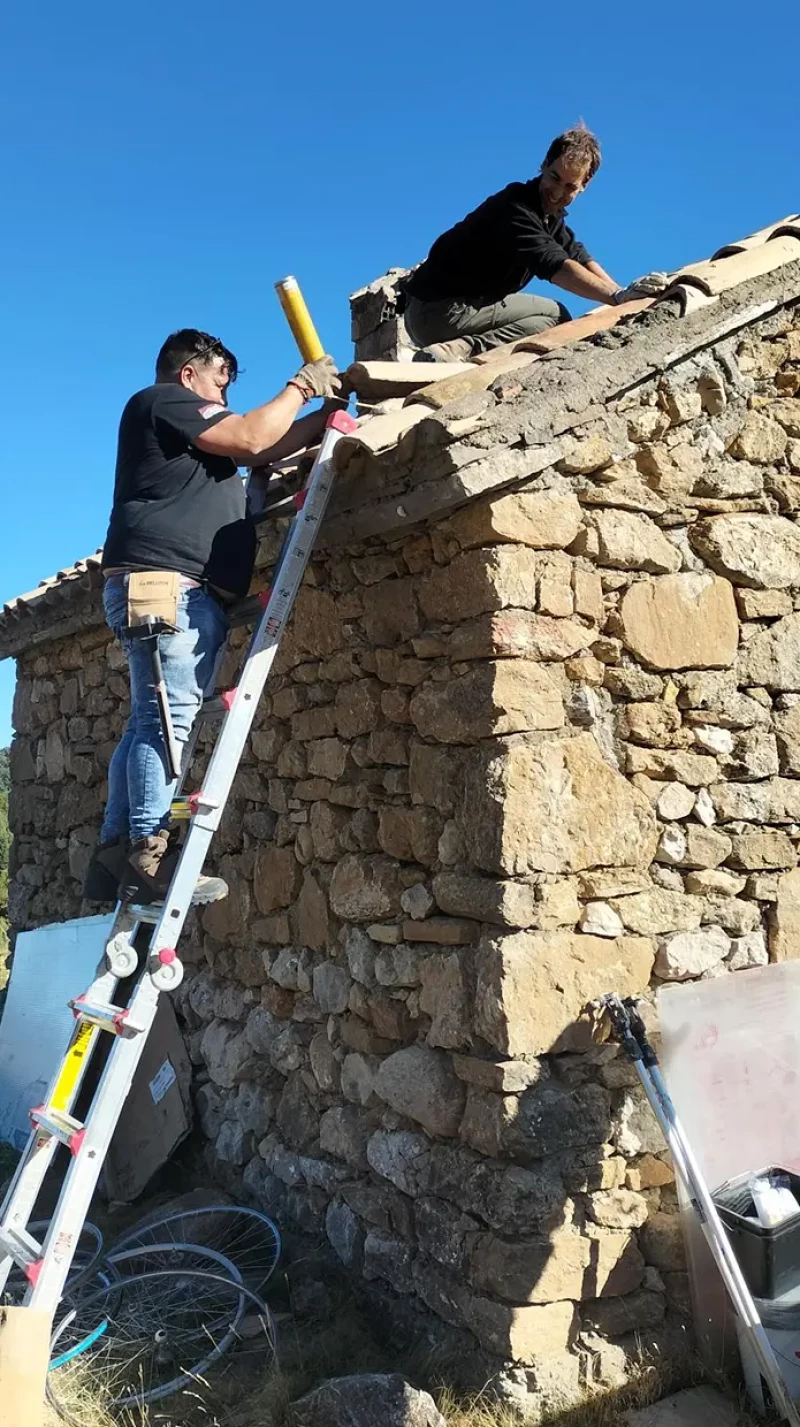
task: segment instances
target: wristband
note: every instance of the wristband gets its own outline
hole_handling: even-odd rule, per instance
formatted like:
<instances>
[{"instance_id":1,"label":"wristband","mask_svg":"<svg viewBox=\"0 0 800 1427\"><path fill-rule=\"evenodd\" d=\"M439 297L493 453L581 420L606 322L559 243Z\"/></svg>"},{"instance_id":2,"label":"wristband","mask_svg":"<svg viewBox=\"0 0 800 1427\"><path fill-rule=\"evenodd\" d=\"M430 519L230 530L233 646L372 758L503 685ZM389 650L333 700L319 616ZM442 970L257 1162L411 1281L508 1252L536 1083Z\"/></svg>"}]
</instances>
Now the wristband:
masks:
<instances>
[{"instance_id":1,"label":"wristband","mask_svg":"<svg viewBox=\"0 0 800 1427\"><path fill-rule=\"evenodd\" d=\"M300 392L305 405L315 396L313 389L304 386L294 378L287 381L286 385L291 386Z\"/></svg>"}]
</instances>

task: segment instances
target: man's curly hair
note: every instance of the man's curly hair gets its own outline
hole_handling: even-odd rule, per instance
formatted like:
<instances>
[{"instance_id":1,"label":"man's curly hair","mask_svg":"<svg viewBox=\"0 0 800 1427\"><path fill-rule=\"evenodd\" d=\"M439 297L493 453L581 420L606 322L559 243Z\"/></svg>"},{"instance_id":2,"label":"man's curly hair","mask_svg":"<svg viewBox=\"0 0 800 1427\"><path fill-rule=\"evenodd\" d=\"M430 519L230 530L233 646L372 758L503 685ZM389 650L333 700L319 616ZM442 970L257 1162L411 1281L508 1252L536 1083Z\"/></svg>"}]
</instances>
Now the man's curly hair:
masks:
<instances>
[{"instance_id":1,"label":"man's curly hair","mask_svg":"<svg viewBox=\"0 0 800 1427\"><path fill-rule=\"evenodd\" d=\"M587 181L594 177L601 164L601 153L599 141L593 133L582 122L566 131L552 141L545 157L543 166L548 166L561 157L566 157L571 164L579 164L588 168Z\"/></svg>"}]
</instances>

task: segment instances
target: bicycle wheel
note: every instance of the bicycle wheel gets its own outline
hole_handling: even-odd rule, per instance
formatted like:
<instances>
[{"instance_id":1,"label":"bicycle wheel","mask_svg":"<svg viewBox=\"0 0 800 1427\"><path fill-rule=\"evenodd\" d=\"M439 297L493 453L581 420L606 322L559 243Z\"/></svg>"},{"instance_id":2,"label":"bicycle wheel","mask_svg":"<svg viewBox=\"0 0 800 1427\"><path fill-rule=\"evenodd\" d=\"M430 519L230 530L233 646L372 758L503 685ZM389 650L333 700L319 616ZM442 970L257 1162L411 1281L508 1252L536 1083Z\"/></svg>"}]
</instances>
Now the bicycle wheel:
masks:
<instances>
[{"instance_id":1,"label":"bicycle wheel","mask_svg":"<svg viewBox=\"0 0 800 1427\"><path fill-rule=\"evenodd\" d=\"M148 1216L118 1239L113 1247L113 1253L139 1246L143 1247L171 1241L177 1244L184 1242L212 1247L235 1263L246 1286L256 1293L262 1293L279 1260L282 1246L278 1226L262 1212L235 1205L211 1204L194 1208L169 1210Z\"/></svg>"},{"instance_id":2,"label":"bicycle wheel","mask_svg":"<svg viewBox=\"0 0 800 1427\"><path fill-rule=\"evenodd\" d=\"M158 1269L137 1273L87 1295L79 1306L58 1325L50 1349L65 1357L74 1343L95 1335L90 1346L82 1352L80 1365L72 1359L48 1377L48 1401L72 1427L93 1427L91 1402L87 1404L85 1416L59 1399L68 1396L72 1402L79 1396L69 1392L69 1374L76 1370L99 1384L106 1404L112 1408L137 1407L161 1400L198 1381L237 1339L239 1326L248 1306L254 1308L263 1322L265 1337L274 1356L276 1348L274 1325L266 1305L254 1292L224 1274L194 1268L181 1271Z\"/></svg>"},{"instance_id":3,"label":"bicycle wheel","mask_svg":"<svg viewBox=\"0 0 800 1427\"><path fill-rule=\"evenodd\" d=\"M191 1245L160 1245L108 1255L93 1276L100 1280L100 1286L106 1288L111 1303L111 1289L127 1276L125 1270L131 1265L135 1273L147 1272L148 1268L168 1268L180 1283L180 1275L192 1270L216 1272L237 1284L242 1281L236 1266L216 1251ZM108 1329L108 1302L96 1323L90 1324L85 1312L78 1318L78 1311L82 1305L80 1288L78 1296L66 1292L61 1304L69 1304L69 1310L56 1331L61 1332L61 1325L72 1324L79 1319L81 1334L70 1334L70 1345L55 1358L51 1359L48 1371L64 1365L90 1349ZM208 1325L209 1332L218 1332L225 1323L213 1322Z\"/></svg>"}]
</instances>

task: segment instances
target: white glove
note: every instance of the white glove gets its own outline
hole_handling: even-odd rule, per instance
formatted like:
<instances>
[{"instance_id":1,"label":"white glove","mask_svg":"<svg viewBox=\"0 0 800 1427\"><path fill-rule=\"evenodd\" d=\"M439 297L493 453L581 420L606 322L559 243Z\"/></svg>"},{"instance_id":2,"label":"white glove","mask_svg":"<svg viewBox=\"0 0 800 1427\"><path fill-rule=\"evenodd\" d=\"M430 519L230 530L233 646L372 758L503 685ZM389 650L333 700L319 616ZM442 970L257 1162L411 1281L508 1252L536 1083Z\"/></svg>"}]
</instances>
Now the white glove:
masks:
<instances>
[{"instance_id":1,"label":"white glove","mask_svg":"<svg viewBox=\"0 0 800 1427\"><path fill-rule=\"evenodd\" d=\"M636 279L626 287L618 289L614 296L615 305L649 296L653 296L663 291L670 285L670 273L655 271Z\"/></svg>"}]
</instances>

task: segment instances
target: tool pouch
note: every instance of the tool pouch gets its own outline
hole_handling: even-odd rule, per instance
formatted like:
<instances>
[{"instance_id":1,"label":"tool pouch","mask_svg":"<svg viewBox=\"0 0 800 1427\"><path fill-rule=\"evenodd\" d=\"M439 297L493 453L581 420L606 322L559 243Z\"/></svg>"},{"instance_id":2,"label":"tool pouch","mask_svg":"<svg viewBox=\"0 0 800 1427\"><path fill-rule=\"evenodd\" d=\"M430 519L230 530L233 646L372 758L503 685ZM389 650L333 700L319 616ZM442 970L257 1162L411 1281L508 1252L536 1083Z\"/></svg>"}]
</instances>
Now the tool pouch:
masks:
<instances>
[{"instance_id":1,"label":"tool pouch","mask_svg":"<svg viewBox=\"0 0 800 1427\"><path fill-rule=\"evenodd\" d=\"M127 591L127 611L128 627L132 630L141 625L163 624L175 629L177 625L178 604L180 595L180 574L170 571L142 571L129 573Z\"/></svg>"}]
</instances>

